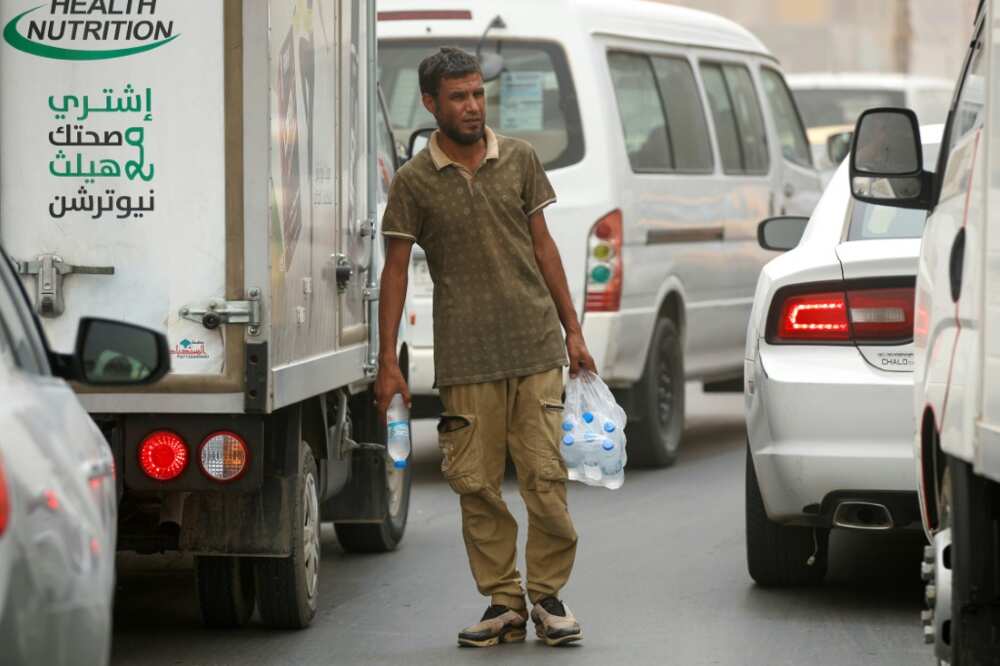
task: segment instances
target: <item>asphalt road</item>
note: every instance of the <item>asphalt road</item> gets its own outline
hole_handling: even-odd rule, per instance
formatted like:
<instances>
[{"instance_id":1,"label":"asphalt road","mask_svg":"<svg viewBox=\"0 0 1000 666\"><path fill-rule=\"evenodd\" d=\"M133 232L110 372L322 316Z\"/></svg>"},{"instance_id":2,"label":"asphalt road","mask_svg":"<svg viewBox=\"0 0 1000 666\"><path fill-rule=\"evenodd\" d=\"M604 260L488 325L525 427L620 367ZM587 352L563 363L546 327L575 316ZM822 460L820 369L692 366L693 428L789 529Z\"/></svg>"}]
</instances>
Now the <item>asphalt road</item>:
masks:
<instances>
[{"instance_id":1,"label":"asphalt road","mask_svg":"<svg viewBox=\"0 0 1000 666\"><path fill-rule=\"evenodd\" d=\"M616 492L570 484L570 508L581 538L573 577L563 596L580 620L586 637L581 646L554 650L535 640L483 650L458 649L454 643L458 629L477 620L488 603L476 593L461 540L457 499L439 476L433 423L415 424L416 473L407 536L398 552L374 556L348 555L339 548L332 528L324 533L320 609L311 629L299 632L272 632L257 623L237 631L210 631L200 627L189 560L181 558L123 558L116 601L113 665L169 665L472 664L481 663L610 664L893 665L919 666L933 663L921 641L920 617L922 588L918 573L923 539L919 535L880 537L833 533L830 576L821 588L770 591L756 587L746 574L743 519L744 430L740 395L706 395L689 386L689 423L679 462L667 470L630 470L624 487ZM512 511L525 526L525 510L512 479L503 488Z\"/></svg>"}]
</instances>

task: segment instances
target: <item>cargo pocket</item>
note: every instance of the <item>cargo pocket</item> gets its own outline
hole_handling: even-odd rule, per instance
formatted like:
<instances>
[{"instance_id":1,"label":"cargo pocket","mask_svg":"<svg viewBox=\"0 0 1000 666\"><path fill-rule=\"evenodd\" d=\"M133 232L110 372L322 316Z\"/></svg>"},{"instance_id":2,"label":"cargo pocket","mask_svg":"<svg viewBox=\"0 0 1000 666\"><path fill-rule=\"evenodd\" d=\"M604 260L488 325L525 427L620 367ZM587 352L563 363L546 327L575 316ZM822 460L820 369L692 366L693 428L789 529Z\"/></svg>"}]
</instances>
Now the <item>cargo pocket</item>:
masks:
<instances>
[{"instance_id":1,"label":"cargo pocket","mask_svg":"<svg viewBox=\"0 0 1000 666\"><path fill-rule=\"evenodd\" d=\"M479 491L484 485L481 478L482 452L474 438L476 427L475 417L468 415L455 415L446 413L441 416L438 424L439 442L443 457L441 467L442 472L452 489L459 494L467 494Z\"/></svg>"},{"instance_id":2,"label":"cargo pocket","mask_svg":"<svg viewBox=\"0 0 1000 666\"><path fill-rule=\"evenodd\" d=\"M540 491L548 490L555 483L564 483L568 477L565 465L560 450L559 443L564 405L557 401L542 399L541 406L540 431L532 438L536 465L535 473L528 483L528 488Z\"/></svg>"}]
</instances>

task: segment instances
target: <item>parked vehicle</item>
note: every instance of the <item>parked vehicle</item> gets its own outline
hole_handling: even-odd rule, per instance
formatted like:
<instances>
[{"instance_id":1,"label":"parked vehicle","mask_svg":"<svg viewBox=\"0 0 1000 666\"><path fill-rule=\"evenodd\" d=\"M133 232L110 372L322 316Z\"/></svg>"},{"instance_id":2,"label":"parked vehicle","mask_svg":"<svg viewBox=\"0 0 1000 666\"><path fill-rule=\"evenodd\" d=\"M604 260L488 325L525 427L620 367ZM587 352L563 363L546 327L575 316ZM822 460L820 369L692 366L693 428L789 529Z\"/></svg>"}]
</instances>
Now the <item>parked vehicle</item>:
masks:
<instances>
[{"instance_id":1,"label":"parked vehicle","mask_svg":"<svg viewBox=\"0 0 1000 666\"><path fill-rule=\"evenodd\" d=\"M388 551L401 541L407 521L410 473L386 463L384 431L373 404L379 259L377 238L378 138L373 1L343 0L337 3L174 0L170 3L88 4L88 34L67 31L57 45L48 38L66 18L58 2L42 7L19 0L3 4L2 113L0 117L2 234L55 348L66 349L82 315L126 318L167 333L173 370L154 390L84 387L80 398L108 439L120 475L118 548L145 553L180 551L195 555L199 604L206 624L240 626L257 608L266 626L307 627L316 612L320 562L320 521L333 520L341 546L352 551ZM96 38L117 35L122 21L135 21L134 36L159 35L131 49ZM46 156L41 170L26 166L26 155ZM390 141L383 135L383 171Z\"/></svg>"},{"instance_id":2,"label":"parked vehicle","mask_svg":"<svg viewBox=\"0 0 1000 666\"><path fill-rule=\"evenodd\" d=\"M929 213L920 258L915 301L915 456L924 525L934 545L928 547L924 570L929 610L924 613L925 639L934 643L937 658L953 665L995 664L1000 654L1000 414L998 361L1000 354L997 308L1000 280L998 214L991 187L1000 172L998 159L1000 109L993 100L1000 87L997 3L984 1L980 6L968 54L949 113L939 160L933 173L920 163L920 133L915 112L909 109L872 109L859 118L850 175L855 199Z\"/></svg>"},{"instance_id":3,"label":"parked vehicle","mask_svg":"<svg viewBox=\"0 0 1000 666\"><path fill-rule=\"evenodd\" d=\"M6 254L0 249L0 431L4 434L0 441L0 640L3 663L9 666L107 664L110 658L116 529L117 498L114 460L103 436L80 403L67 381L91 385L145 385L157 381L170 369L166 339L159 333L110 320L82 319L73 354L56 354L50 351Z\"/></svg>"},{"instance_id":4,"label":"parked vehicle","mask_svg":"<svg viewBox=\"0 0 1000 666\"><path fill-rule=\"evenodd\" d=\"M913 295L924 213L852 201L846 163L836 173L811 218L781 217L763 221L759 230L761 245L771 250L791 250L768 263L761 272L747 336L745 393L748 442L746 473L746 530L748 569L754 580L763 585L799 584L821 580L826 573L828 536L831 527L875 532L921 528L916 486L912 471ZM925 129L924 155L931 164L940 143L941 125Z\"/></svg>"},{"instance_id":5,"label":"parked vehicle","mask_svg":"<svg viewBox=\"0 0 1000 666\"><path fill-rule=\"evenodd\" d=\"M868 73L825 73L801 73L788 76L788 82L805 122L816 165L827 181L850 151L850 135L861 112L868 108L882 106L908 106L918 110L921 119L925 124L944 123L954 83L945 79L898 74Z\"/></svg>"},{"instance_id":6,"label":"parked vehicle","mask_svg":"<svg viewBox=\"0 0 1000 666\"><path fill-rule=\"evenodd\" d=\"M768 255L753 242L757 221L772 214L809 214L821 190L803 129L778 63L759 40L737 24L703 12L640 1L558 0L542 3L526 0L483 1L435 0L416 8L401 0L385 0L379 4L381 74L397 139L406 142L414 131L435 125L420 103L417 64L441 45L457 45L502 60L502 73L487 86L487 120L495 130L533 143L560 198L545 214L559 248L587 341L601 374L630 415L629 462L664 466L675 460L683 429L685 379L698 379L711 388L741 387L743 337L752 300L751 286ZM432 285L420 252L414 253L411 286L415 290L410 362L413 391L426 394L433 390Z\"/></svg>"}]
</instances>

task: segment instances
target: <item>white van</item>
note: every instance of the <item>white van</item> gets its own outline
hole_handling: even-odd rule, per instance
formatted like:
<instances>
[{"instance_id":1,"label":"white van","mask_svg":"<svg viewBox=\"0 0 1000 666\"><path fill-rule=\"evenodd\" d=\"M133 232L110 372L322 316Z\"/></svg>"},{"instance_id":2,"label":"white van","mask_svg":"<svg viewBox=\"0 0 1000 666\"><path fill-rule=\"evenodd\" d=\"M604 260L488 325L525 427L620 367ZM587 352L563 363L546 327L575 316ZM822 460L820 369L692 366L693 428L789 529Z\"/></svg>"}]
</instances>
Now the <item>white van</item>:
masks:
<instances>
[{"instance_id":1,"label":"white van","mask_svg":"<svg viewBox=\"0 0 1000 666\"><path fill-rule=\"evenodd\" d=\"M952 101L935 173L924 172L919 163L920 136L912 109L872 109L859 119L851 168L854 197L896 207L929 210L922 241L915 296L915 475L918 481L924 525L933 542L925 554L924 572L929 609L924 612L925 639L935 644L938 659L956 666L997 663L1000 652L1000 207L1000 102L1000 7L992 0L982 2L965 64Z\"/></svg>"},{"instance_id":2,"label":"white van","mask_svg":"<svg viewBox=\"0 0 1000 666\"><path fill-rule=\"evenodd\" d=\"M428 0L417 8L405 0L381 0L379 7L380 75L397 139L407 143L413 131L435 125L420 103L417 65L444 44L502 56L505 69L487 88L487 122L500 133L525 139L535 145L559 198L545 213L559 249L588 344L601 374L630 413L630 461L663 466L675 459L683 426L685 378L741 391L743 344L757 273L771 256L756 244L756 224L773 214L809 214L821 192L805 133L777 62L762 43L740 26L711 14L644 1L562 0ZM415 254L411 284L417 306L410 314L410 381L415 393L433 392L431 309L432 285L420 252Z\"/></svg>"}]
</instances>

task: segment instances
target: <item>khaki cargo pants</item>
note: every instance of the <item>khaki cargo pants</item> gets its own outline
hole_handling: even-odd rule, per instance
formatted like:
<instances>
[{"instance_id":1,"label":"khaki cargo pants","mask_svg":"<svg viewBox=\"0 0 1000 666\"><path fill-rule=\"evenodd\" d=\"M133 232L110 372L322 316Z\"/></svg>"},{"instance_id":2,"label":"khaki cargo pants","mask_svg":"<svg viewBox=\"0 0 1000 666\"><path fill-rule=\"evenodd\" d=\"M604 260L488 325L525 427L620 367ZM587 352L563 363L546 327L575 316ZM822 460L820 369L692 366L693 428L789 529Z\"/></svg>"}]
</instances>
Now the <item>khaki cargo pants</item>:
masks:
<instances>
[{"instance_id":1,"label":"khaki cargo pants","mask_svg":"<svg viewBox=\"0 0 1000 666\"><path fill-rule=\"evenodd\" d=\"M493 603L524 609L524 592L516 565L517 524L500 495L508 450L516 467L521 495L528 510L529 522L526 551L528 596L533 603L547 596L556 595L568 580L574 562L577 536L568 512L565 482L567 473L558 448L561 418L562 370L558 368L538 374L478 384L444 387L439 390L445 410L438 427L443 457L442 470L453 490L460 495L463 534L473 575L480 593L491 597Z\"/></svg>"}]
</instances>

